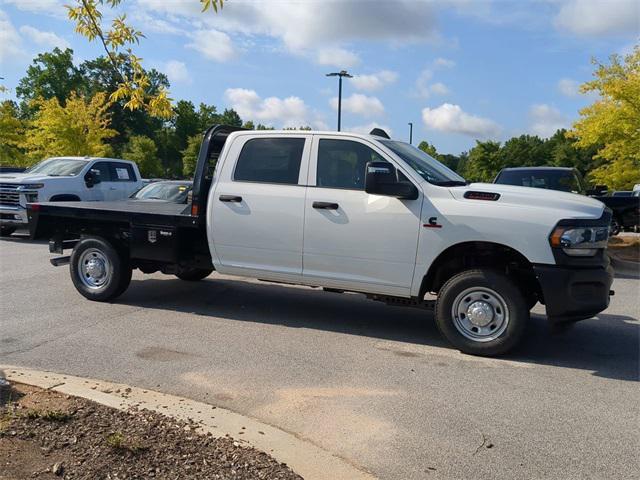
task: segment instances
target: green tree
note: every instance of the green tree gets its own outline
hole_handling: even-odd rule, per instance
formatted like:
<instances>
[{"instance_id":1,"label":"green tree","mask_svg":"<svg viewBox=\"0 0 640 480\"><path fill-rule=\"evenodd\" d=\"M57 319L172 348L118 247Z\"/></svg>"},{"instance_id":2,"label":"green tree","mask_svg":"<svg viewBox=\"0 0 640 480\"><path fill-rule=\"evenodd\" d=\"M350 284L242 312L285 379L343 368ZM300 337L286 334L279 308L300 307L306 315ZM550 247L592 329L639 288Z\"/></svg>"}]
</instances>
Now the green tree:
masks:
<instances>
[{"instance_id":1,"label":"green tree","mask_svg":"<svg viewBox=\"0 0 640 480\"><path fill-rule=\"evenodd\" d=\"M37 55L28 68L25 76L20 80L16 90L16 96L23 101L23 109L29 113L34 113L29 105L32 100L39 98L47 100L53 98L57 99L60 104L64 105L67 99L73 91L84 93L84 82L82 71L73 64L73 50L68 48L63 51L56 47L53 51Z\"/></svg>"},{"instance_id":2,"label":"green tree","mask_svg":"<svg viewBox=\"0 0 640 480\"><path fill-rule=\"evenodd\" d=\"M418 148L432 157L436 159L438 159L438 154L436 149L435 146L426 141L421 141L419 145L418 144Z\"/></svg>"},{"instance_id":3,"label":"green tree","mask_svg":"<svg viewBox=\"0 0 640 480\"><path fill-rule=\"evenodd\" d=\"M149 178L162 176L164 172L159 157L158 159L156 143L148 137L138 135L131 137L123 152L123 158L129 160L133 161L137 164L142 176Z\"/></svg>"},{"instance_id":4,"label":"green tree","mask_svg":"<svg viewBox=\"0 0 640 480\"><path fill-rule=\"evenodd\" d=\"M226 125L233 126L241 127L243 124L242 120L236 111L232 109L226 109L218 118L218 123Z\"/></svg>"},{"instance_id":5,"label":"green tree","mask_svg":"<svg viewBox=\"0 0 640 480\"><path fill-rule=\"evenodd\" d=\"M0 103L0 165L7 166L19 166L23 164L24 160L24 153L21 147L24 139L25 122L19 118L17 105L13 101L5 100Z\"/></svg>"},{"instance_id":6,"label":"green tree","mask_svg":"<svg viewBox=\"0 0 640 480\"><path fill-rule=\"evenodd\" d=\"M110 146L105 142L117 133L110 127L107 97L105 93L98 93L93 98L89 99L72 92L64 106L56 98L44 99L37 99L32 102L37 108L35 117L27 131L24 146L32 163L46 157L70 155L75 156L108 156L112 153Z\"/></svg>"},{"instance_id":7,"label":"green tree","mask_svg":"<svg viewBox=\"0 0 640 480\"><path fill-rule=\"evenodd\" d=\"M505 142L500 151L499 158L499 162L492 167L496 170L490 173L491 178L495 176L501 168L509 167L528 166L539 166L551 164L552 158L551 153L546 142L537 136L525 135L509 139Z\"/></svg>"},{"instance_id":8,"label":"green tree","mask_svg":"<svg viewBox=\"0 0 640 480\"><path fill-rule=\"evenodd\" d=\"M182 160L183 170L182 172L185 177L192 178L194 174L199 152L202 139L202 135L194 135L188 139L187 146L182 152Z\"/></svg>"},{"instance_id":9,"label":"green tree","mask_svg":"<svg viewBox=\"0 0 640 480\"><path fill-rule=\"evenodd\" d=\"M573 130L567 134L577 140L576 145L583 148L598 147L596 158L602 160L602 164L589 173L595 182L605 184L614 189L631 189L640 179L640 45L635 45L633 52L623 58L618 55L611 55L609 64L601 64L594 61L596 67L593 80L581 86L582 93L595 92L600 96L594 103L580 111L581 118L573 125Z\"/></svg>"},{"instance_id":10,"label":"green tree","mask_svg":"<svg viewBox=\"0 0 640 480\"><path fill-rule=\"evenodd\" d=\"M501 162L500 153L500 142L492 141L476 141L476 145L469 151L468 158L462 175L468 180L472 181L491 182L500 169Z\"/></svg>"}]
</instances>

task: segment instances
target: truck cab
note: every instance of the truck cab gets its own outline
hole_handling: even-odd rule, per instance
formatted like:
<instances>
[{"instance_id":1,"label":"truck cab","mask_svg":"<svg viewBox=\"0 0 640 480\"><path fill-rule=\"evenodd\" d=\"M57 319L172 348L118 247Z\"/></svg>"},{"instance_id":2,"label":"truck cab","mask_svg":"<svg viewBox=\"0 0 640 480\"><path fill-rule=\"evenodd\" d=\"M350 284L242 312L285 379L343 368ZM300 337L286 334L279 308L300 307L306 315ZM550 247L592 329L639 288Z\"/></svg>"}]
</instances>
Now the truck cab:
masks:
<instances>
[{"instance_id":1,"label":"truck cab","mask_svg":"<svg viewBox=\"0 0 640 480\"><path fill-rule=\"evenodd\" d=\"M383 132L367 135L334 132L248 131L216 126L205 134L197 165L192 200L183 211L157 206L133 207L106 203L100 211L81 204L35 204L30 206L30 226L33 238L51 238L50 249L57 254L72 246L72 256L55 259L54 264L70 263L71 280L82 295L94 301L111 300L126 291L134 267L146 273L160 270L186 280L200 280L215 270L221 273L272 281L320 287L333 292L357 292L386 303L433 310L438 328L451 343L464 352L491 356L511 350L524 336L532 305L542 302L552 323L567 323L591 317L608 307L612 274L605 251L612 213L596 200L570 193L492 184L468 184L462 177L411 145L388 138Z\"/></svg>"},{"instance_id":2,"label":"truck cab","mask_svg":"<svg viewBox=\"0 0 640 480\"><path fill-rule=\"evenodd\" d=\"M25 228L28 224L26 204L32 202L59 201L94 201L117 200L126 198L143 184L137 166L134 162L117 159L89 157L54 157L43 161L24 172L0 174L0 231L3 236L12 234L17 228Z\"/></svg>"}]
</instances>

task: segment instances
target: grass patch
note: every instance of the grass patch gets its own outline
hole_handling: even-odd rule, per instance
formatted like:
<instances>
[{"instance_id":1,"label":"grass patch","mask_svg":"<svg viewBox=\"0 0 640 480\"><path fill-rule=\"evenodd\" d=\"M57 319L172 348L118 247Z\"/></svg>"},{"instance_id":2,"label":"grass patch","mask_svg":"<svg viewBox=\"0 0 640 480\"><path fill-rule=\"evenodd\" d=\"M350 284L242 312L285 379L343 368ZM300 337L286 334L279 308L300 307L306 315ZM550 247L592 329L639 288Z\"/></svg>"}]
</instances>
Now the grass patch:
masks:
<instances>
[{"instance_id":1,"label":"grass patch","mask_svg":"<svg viewBox=\"0 0 640 480\"><path fill-rule=\"evenodd\" d=\"M114 432L107 436L106 441L107 445L116 450L124 451L128 451L132 453L137 453L141 451L146 450L148 447L139 442L137 439L128 438L124 436L121 432Z\"/></svg>"},{"instance_id":2,"label":"grass patch","mask_svg":"<svg viewBox=\"0 0 640 480\"><path fill-rule=\"evenodd\" d=\"M50 421L63 423L68 421L71 417L71 415L67 413L57 410L39 410L33 409L28 411L23 415L27 418L32 420L39 419Z\"/></svg>"}]
</instances>

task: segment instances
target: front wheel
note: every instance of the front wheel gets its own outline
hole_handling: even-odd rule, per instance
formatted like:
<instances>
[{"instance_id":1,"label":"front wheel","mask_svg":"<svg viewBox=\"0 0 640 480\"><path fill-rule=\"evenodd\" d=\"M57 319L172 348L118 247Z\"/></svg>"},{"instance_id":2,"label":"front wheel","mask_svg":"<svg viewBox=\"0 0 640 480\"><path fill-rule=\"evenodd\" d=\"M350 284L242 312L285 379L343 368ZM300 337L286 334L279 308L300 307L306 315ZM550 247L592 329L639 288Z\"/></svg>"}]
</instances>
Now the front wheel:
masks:
<instances>
[{"instance_id":1,"label":"front wheel","mask_svg":"<svg viewBox=\"0 0 640 480\"><path fill-rule=\"evenodd\" d=\"M0 229L0 236L5 237L11 236L16 230L18 228L11 226L1 226Z\"/></svg>"},{"instance_id":2,"label":"front wheel","mask_svg":"<svg viewBox=\"0 0 640 480\"><path fill-rule=\"evenodd\" d=\"M512 349L522 338L529 315L528 305L521 292L514 282L505 275L491 270L480 269L465 271L451 278L440 290L436 304L435 320L441 333L458 349L465 353L484 356L500 355Z\"/></svg>"},{"instance_id":3,"label":"front wheel","mask_svg":"<svg viewBox=\"0 0 640 480\"><path fill-rule=\"evenodd\" d=\"M186 281L199 281L209 276L213 271L213 269L188 268L187 268L179 271L176 275L179 279Z\"/></svg>"},{"instance_id":4,"label":"front wheel","mask_svg":"<svg viewBox=\"0 0 640 480\"><path fill-rule=\"evenodd\" d=\"M95 301L109 301L122 294L130 283L132 271L129 261L122 255L105 239L98 237L88 237L81 240L74 248L70 260L70 272L72 281L78 292L88 299Z\"/></svg>"}]
</instances>

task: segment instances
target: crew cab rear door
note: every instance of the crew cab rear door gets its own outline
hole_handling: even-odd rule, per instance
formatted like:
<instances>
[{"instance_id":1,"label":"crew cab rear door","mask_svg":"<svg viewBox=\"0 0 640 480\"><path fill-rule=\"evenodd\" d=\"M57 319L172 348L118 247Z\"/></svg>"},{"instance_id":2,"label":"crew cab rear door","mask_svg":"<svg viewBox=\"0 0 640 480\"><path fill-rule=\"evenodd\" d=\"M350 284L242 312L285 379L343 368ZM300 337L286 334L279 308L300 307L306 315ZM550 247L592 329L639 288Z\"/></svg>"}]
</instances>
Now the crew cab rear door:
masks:
<instances>
[{"instance_id":1,"label":"crew cab rear door","mask_svg":"<svg viewBox=\"0 0 640 480\"><path fill-rule=\"evenodd\" d=\"M307 196L305 206L303 274L306 284L318 280L318 284L340 288L395 295L409 295L415 266L423 195L421 190L416 200L403 200L393 197L367 194L364 190L366 164L370 161L385 161L391 163L404 176L401 169L371 142L355 137L315 135L312 148Z\"/></svg>"},{"instance_id":2,"label":"crew cab rear door","mask_svg":"<svg viewBox=\"0 0 640 480\"><path fill-rule=\"evenodd\" d=\"M221 272L270 279L299 279L302 273L303 223L308 162L312 136L303 134L282 135L274 134L240 134L234 139L222 166L216 173L216 183L213 198L209 200L212 229L214 261L217 270Z\"/></svg>"}]
</instances>

